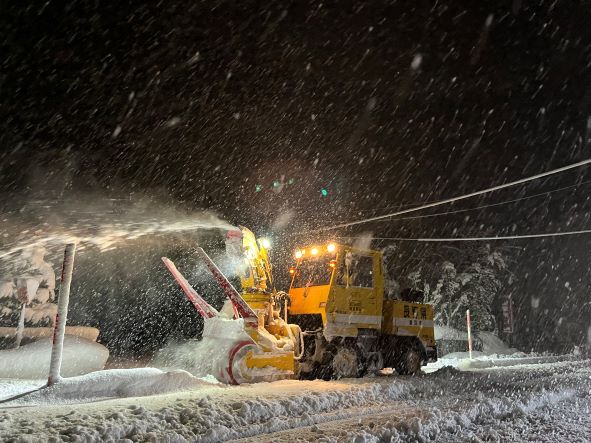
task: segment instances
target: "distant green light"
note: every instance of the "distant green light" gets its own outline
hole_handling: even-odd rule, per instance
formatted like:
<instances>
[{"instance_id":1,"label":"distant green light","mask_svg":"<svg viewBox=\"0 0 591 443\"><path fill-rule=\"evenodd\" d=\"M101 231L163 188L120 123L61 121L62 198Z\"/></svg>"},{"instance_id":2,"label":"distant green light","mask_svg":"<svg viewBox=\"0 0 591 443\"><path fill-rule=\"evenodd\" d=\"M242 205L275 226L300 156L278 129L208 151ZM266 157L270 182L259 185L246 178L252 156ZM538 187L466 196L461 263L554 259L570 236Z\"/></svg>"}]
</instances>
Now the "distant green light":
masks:
<instances>
[{"instance_id":1,"label":"distant green light","mask_svg":"<svg viewBox=\"0 0 591 443\"><path fill-rule=\"evenodd\" d=\"M328 196L328 192L327 189L323 188L321 190L321 195L324 197Z\"/></svg>"},{"instance_id":2,"label":"distant green light","mask_svg":"<svg viewBox=\"0 0 591 443\"><path fill-rule=\"evenodd\" d=\"M255 187L255 192L259 192L263 189L262 185L258 184L256 184Z\"/></svg>"},{"instance_id":3,"label":"distant green light","mask_svg":"<svg viewBox=\"0 0 591 443\"><path fill-rule=\"evenodd\" d=\"M288 181L288 185L289 183L290 185L294 183L295 181L295 179L294 178L290 178Z\"/></svg>"},{"instance_id":4,"label":"distant green light","mask_svg":"<svg viewBox=\"0 0 591 443\"><path fill-rule=\"evenodd\" d=\"M273 187L276 188L280 186L280 182L277 180L276 179L273 183Z\"/></svg>"}]
</instances>

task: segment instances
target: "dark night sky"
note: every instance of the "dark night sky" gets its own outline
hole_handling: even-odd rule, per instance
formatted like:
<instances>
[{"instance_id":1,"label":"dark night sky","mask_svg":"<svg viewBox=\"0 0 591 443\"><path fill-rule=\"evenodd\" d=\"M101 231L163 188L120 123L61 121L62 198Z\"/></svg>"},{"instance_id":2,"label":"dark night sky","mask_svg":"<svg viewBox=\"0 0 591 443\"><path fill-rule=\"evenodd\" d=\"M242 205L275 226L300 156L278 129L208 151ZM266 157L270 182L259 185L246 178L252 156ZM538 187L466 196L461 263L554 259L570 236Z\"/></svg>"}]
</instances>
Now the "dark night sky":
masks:
<instances>
[{"instance_id":1,"label":"dark night sky","mask_svg":"<svg viewBox=\"0 0 591 443\"><path fill-rule=\"evenodd\" d=\"M503 1L277 2L233 1L103 2L95 1L3 3L0 18L0 182L3 211L14 211L33 199L59 200L87 195L136 198L147 196L188 209L212 209L231 221L265 231L282 214L292 210L289 232L382 214L403 205L446 198L542 172L591 157L587 120L591 113L591 7L583 1ZM347 232L371 231L377 236L500 235L591 228L588 184L548 196L474 212L420 220L367 224ZM564 280L571 282L578 304L589 301L590 237L510 243L527 247L514 265L520 280L518 293L545 293L548 300L563 306L571 303L564 293ZM431 212L464 208L502 201L591 180L591 171L585 168ZM286 184L279 193L271 184L283 176Z\"/></svg>"}]
</instances>

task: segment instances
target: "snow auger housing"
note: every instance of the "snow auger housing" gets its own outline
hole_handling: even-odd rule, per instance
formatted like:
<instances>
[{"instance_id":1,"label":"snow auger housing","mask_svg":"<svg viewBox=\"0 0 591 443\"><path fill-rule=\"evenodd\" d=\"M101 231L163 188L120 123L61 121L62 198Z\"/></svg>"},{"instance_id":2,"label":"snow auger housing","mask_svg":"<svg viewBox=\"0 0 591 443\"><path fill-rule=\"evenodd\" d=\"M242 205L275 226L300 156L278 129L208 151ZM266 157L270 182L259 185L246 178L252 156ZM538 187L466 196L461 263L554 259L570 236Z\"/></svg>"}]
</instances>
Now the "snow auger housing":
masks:
<instances>
[{"instance_id":1,"label":"snow auger housing","mask_svg":"<svg viewBox=\"0 0 591 443\"><path fill-rule=\"evenodd\" d=\"M289 325L281 316L280 307L284 307L285 318L286 294L274 290L271 269L264 240L258 241L250 230L241 227L241 231L229 231L226 237L226 252L241 282L241 293L234 287L202 248L196 248L196 254L205 264L224 291L228 299L221 312L213 308L195 291L170 260L164 257L162 259L183 290L203 317L205 322L202 340L207 340L215 343L215 355L211 355L211 359L218 359L216 378L223 382L235 384L294 378L301 347L301 331L297 325Z\"/></svg>"},{"instance_id":2,"label":"snow auger housing","mask_svg":"<svg viewBox=\"0 0 591 443\"><path fill-rule=\"evenodd\" d=\"M307 331L316 330L316 335L312 343L310 332L306 332L306 353L302 360L302 371L317 372L329 371L331 376L359 376L370 370L392 367L400 374L416 373L427 362L436 360L436 349L434 333L433 310L431 305L386 298L384 288L383 257L381 251L360 249L351 246L330 243L297 249L295 253L296 264L289 270L292 277L289 293L291 305L289 309L290 319Z\"/></svg>"}]
</instances>

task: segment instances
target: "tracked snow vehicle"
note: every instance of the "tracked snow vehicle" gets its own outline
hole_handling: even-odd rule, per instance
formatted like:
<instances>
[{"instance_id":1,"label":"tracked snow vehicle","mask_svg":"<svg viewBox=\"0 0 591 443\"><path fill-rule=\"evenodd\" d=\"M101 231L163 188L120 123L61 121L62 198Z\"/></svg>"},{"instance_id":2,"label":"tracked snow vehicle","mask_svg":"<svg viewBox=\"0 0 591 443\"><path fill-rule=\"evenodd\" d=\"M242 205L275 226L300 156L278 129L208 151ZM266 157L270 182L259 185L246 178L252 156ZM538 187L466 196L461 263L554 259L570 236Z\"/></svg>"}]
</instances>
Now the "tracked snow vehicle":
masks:
<instances>
[{"instance_id":1,"label":"tracked snow vehicle","mask_svg":"<svg viewBox=\"0 0 591 443\"><path fill-rule=\"evenodd\" d=\"M219 360L214 374L219 380L233 384L301 377L318 377L327 378L356 377L388 367L394 367L399 374L411 374L420 370L420 366L436 359L436 353L433 324L433 311L430 305L386 298L384 294L383 264L381 252L332 243L300 249L295 253L296 263L290 270L292 278L288 294L274 289L272 270L265 239L257 240L251 231L242 227L240 231L229 231L226 238L226 251L240 284L238 291L201 248L197 248L197 255L206 265L229 298L221 312L214 309L195 291L170 260L163 258L165 264L205 320L203 340L212 343L212 359Z\"/></svg>"}]
</instances>

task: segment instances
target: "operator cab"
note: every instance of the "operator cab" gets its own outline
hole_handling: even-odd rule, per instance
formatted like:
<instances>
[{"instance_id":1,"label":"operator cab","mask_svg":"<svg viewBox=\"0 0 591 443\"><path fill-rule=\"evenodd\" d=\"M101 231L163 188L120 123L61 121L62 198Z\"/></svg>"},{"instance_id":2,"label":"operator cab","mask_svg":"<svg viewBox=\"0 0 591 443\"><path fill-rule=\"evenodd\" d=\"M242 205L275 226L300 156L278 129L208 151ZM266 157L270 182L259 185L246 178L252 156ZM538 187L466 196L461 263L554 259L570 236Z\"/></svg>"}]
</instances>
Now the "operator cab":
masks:
<instances>
[{"instance_id":1,"label":"operator cab","mask_svg":"<svg viewBox=\"0 0 591 443\"><path fill-rule=\"evenodd\" d=\"M290 288L308 288L312 286L323 286L330 285L336 265L336 245L331 243L324 248L314 247L307 250L305 249L297 250L295 254L296 260L296 266L289 269L292 277Z\"/></svg>"},{"instance_id":2,"label":"operator cab","mask_svg":"<svg viewBox=\"0 0 591 443\"><path fill-rule=\"evenodd\" d=\"M321 315L323 326L333 317L345 315L354 315L365 320L370 319L371 327L377 327L380 322L383 286L382 267L382 254L378 251L365 250L335 243L329 243L296 250L294 256L296 261L295 266L289 269L292 279L289 292L291 302L290 315Z\"/></svg>"}]
</instances>

